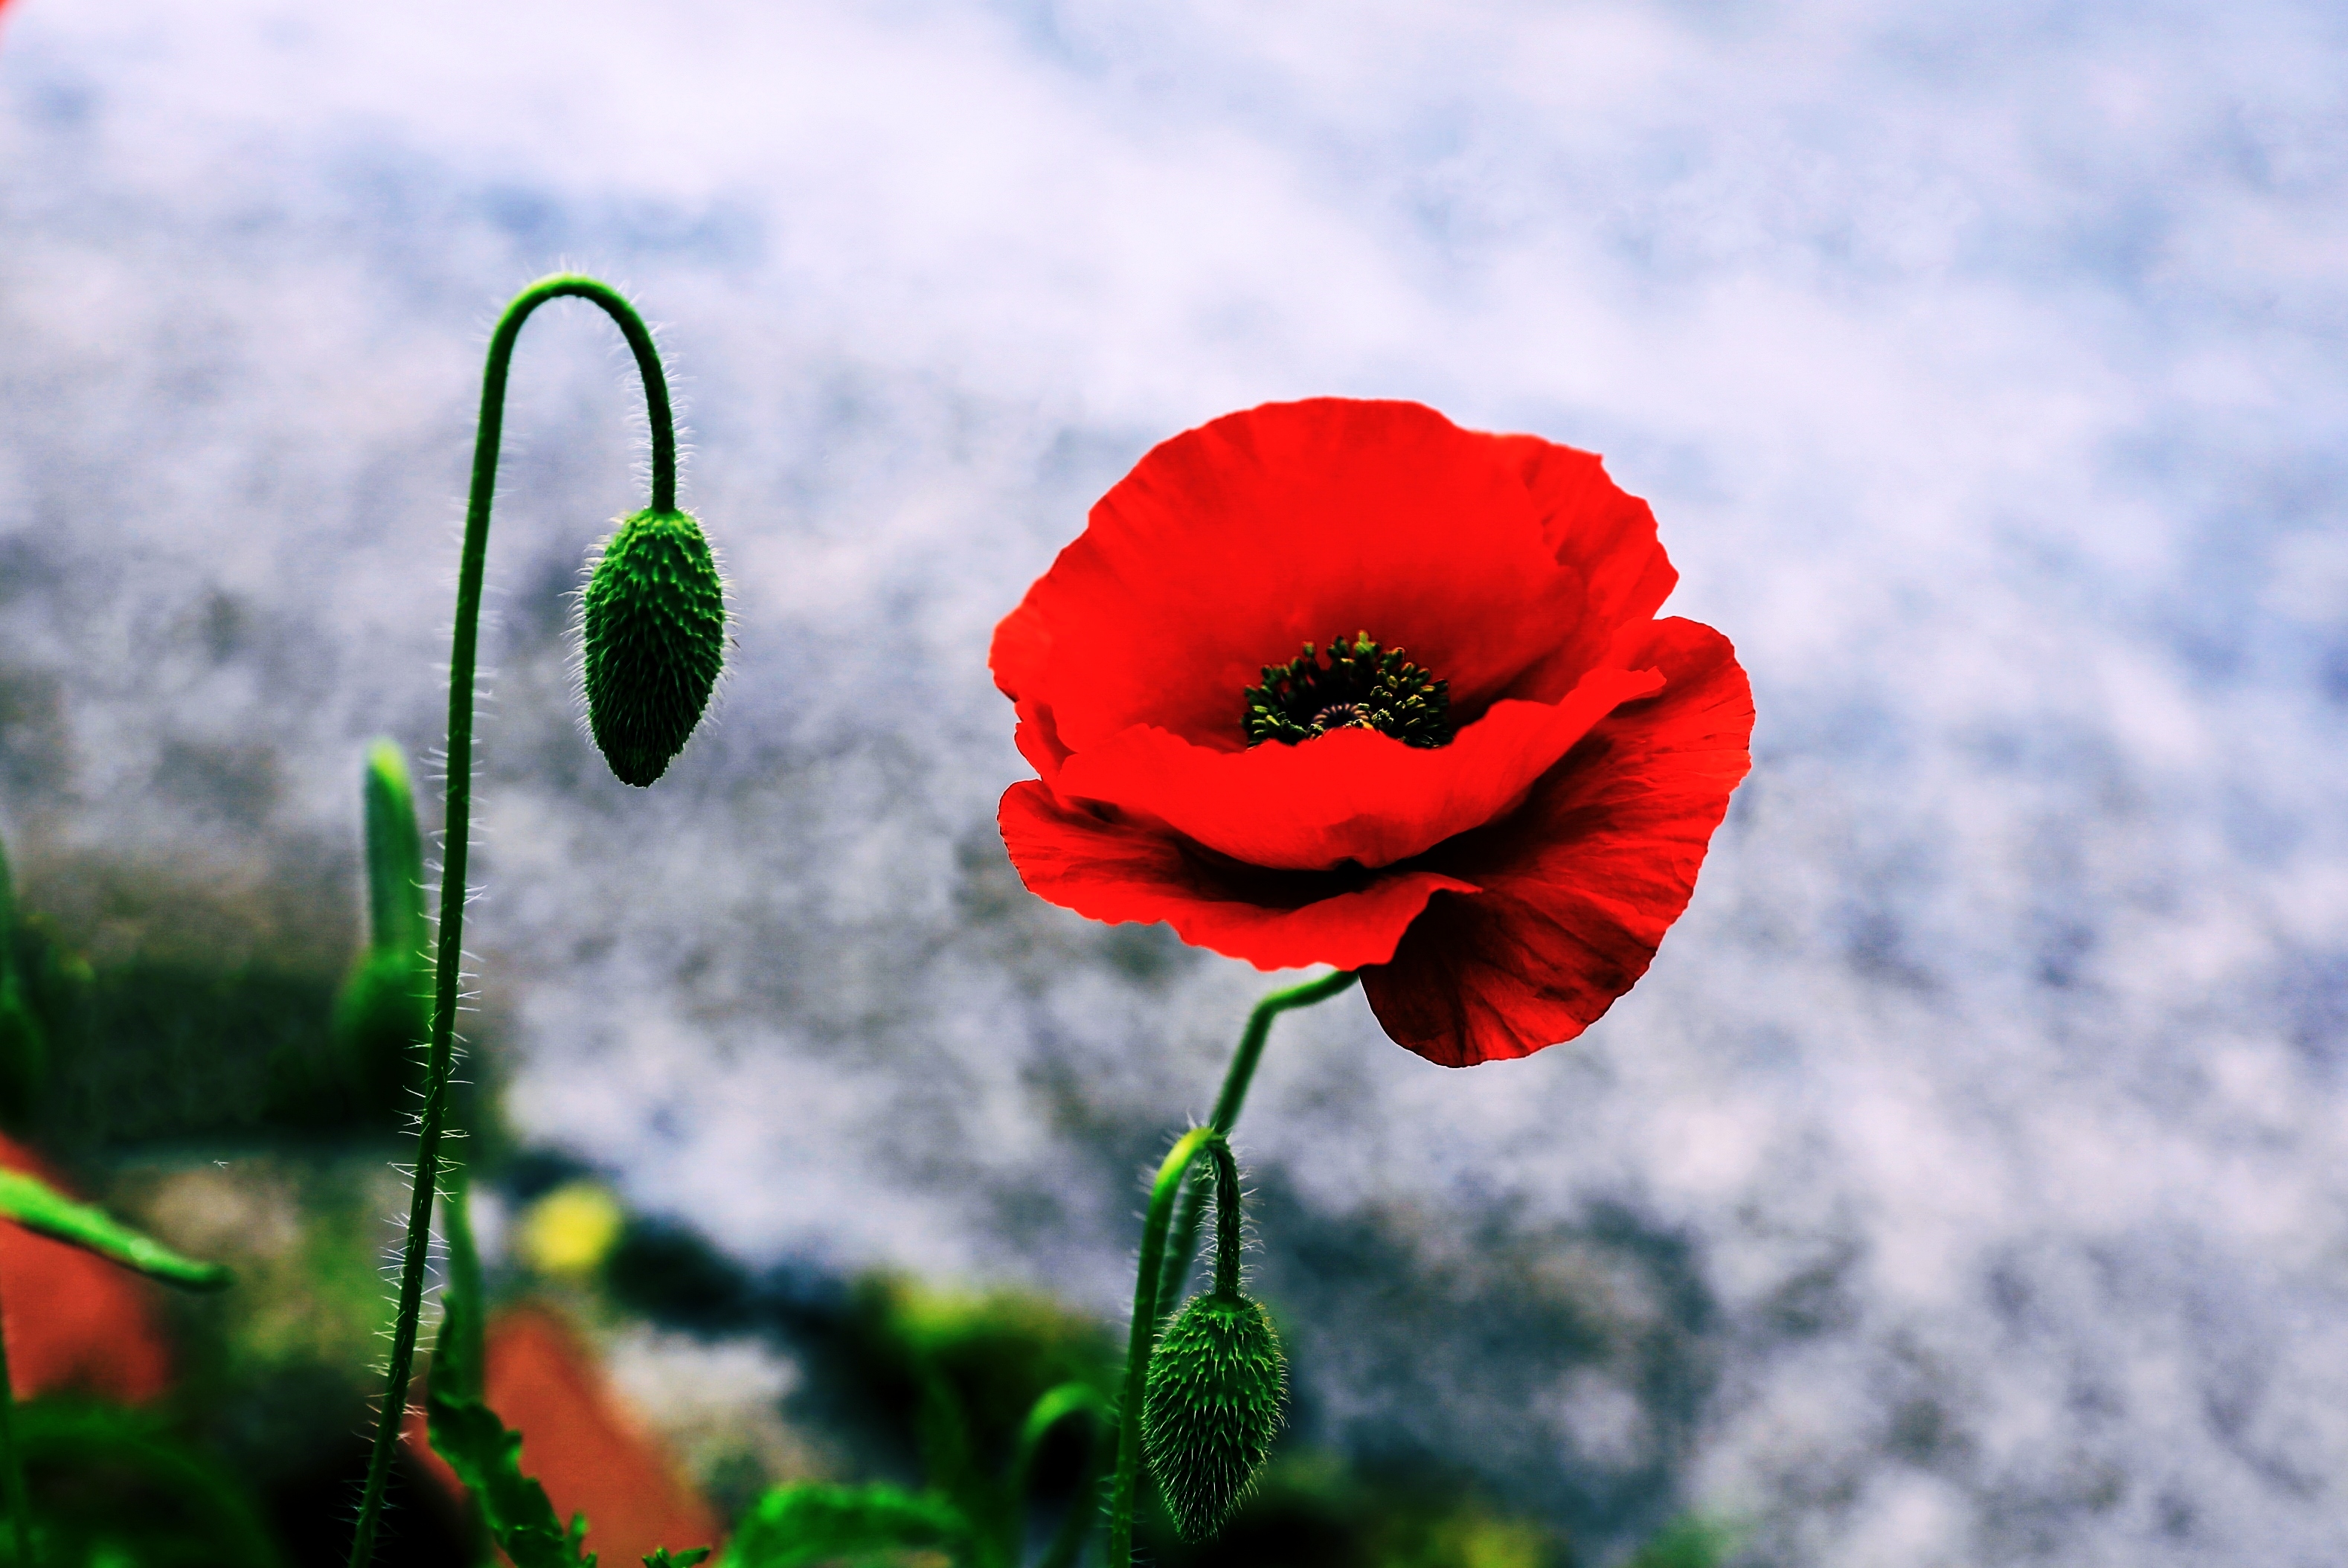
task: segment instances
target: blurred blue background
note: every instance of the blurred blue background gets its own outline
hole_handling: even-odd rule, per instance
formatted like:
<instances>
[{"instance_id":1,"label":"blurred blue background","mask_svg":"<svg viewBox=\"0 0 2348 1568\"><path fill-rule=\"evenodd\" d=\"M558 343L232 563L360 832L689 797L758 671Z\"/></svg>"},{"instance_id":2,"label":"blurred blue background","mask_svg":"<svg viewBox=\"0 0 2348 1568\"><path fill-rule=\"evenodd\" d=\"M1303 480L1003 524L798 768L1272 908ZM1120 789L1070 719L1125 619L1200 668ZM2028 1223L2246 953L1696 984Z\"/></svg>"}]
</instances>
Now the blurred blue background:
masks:
<instances>
[{"instance_id":1,"label":"blurred blue background","mask_svg":"<svg viewBox=\"0 0 2348 1568\"><path fill-rule=\"evenodd\" d=\"M384 733L420 757L438 743L456 538L486 325L514 288L561 263L621 282L661 324L693 443L684 488L729 568L739 640L716 723L649 794L617 785L580 733L565 629L584 550L641 493L638 397L614 333L582 306L542 312L520 353L496 537L472 938L513 1122L755 1263L1037 1283L1112 1317L1128 1296L1139 1164L1207 1102L1259 975L1151 931L1093 927L1023 893L993 830L994 799L1023 770L983 664L989 630L1148 445L1236 406L1314 393L1395 396L1595 450L1656 512L1684 581L1671 607L1735 639L1756 685L1756 765L1652 974L1583 1040L1521 1061L1445 1072L1385 1042L1356 994L1281 1025L1239 1140L1262 1189L1261 1279L1298 1337L1301 1426L1322 1443L1470 1472L1608 1561L1682 1507L1744 1521L1752 1562L1804 1565L2334 1563L2348 1558L2348 14L2332 6L1102 4L160 4L15 0L0 16L0 815L24 891L102 953L160 945L340 964L357 939L359 749Z\"/></svg>"}]
</instances>

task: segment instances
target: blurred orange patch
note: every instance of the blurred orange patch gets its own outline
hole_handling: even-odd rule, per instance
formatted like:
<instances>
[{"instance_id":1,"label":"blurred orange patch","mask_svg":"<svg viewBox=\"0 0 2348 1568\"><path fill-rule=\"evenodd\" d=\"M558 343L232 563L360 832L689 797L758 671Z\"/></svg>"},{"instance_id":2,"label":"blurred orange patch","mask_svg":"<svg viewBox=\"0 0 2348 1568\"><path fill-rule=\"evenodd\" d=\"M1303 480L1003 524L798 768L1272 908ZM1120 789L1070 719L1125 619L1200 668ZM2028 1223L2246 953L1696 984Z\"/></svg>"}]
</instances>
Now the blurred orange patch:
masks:
<instances>
[{"instance_id":1,"label":"blurred orange patch","mask_svg":"<svg viewBox=\"0 0 2348 1568\"><path fill-rule=\"evenodd\" d=\"M159 1399L171 1381L170 1359L157 1317L155 1285L75 1246L31 1233L12 1223L0 1223L0 1312L13 1389L18 1399L67 1391L134 1405ZM0 1135L0 1164L68 1190L57 1173L23 1145Z\"/></svg>"},{"instance_id":2,"label":"blurred orange patch","mask_svg":"<svg viewBox=\"0 0 2348 1568\"><path fill-rule=\"evenodd\" d=\"M608 1564L632 1563L661 1545L675 1551L718 1542L717 1523L707 1506L680 1477L658 1442L634 1419L604 1378L591 1348L557 1313L539 1306L521 1306L494 1316L485 1331L485 1399L509 1428L522 1434L521 1469L541 1481L560 1519L583 1512L591 1524L585 1545ZM404 1436L408 1447L456 1497L462 1498L460 1482L429 1445L420 1408L411 1411Z\"/></svg>"}]
</instances>

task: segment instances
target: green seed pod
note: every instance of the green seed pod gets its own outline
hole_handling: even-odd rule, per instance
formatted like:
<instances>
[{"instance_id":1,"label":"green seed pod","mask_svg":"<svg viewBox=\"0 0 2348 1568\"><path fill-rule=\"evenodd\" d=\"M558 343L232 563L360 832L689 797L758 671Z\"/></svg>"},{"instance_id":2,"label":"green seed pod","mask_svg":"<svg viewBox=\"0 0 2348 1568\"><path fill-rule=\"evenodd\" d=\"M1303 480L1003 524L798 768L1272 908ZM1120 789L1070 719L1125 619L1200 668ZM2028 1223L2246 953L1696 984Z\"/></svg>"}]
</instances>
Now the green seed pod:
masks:
<instances>
[{"instance_id":1,"label":"green seed pod","mask_svg":"<svg viewBox=\"0 0 2348 1568\"><path fill-rule=\"evenodd\" d=\"M1164 1332L1149 1361L1142 1416L1142 1438L1149 1469L1184 1540L1195 1543L1212 1539L1241 1501L1281 1426L1286 1389L1285 1358L1267 1309L1240 1293L1218 1291L1193 1297Z\"/></svg>"},{"instance_id":2,"label":"green seed pod","mask_svg":"<svg viewBox=\"0 0 2348 1568\"><path fill-rule=\"evenodd\" d=\"M645 510L623 519L595 561L582 600L582 669L591 729L613 774L624 783L640 787L654 783L683 746L706 707L723 662L726 626L723 586L700 526L686 513Z\"/></svg>"}]
</instances>

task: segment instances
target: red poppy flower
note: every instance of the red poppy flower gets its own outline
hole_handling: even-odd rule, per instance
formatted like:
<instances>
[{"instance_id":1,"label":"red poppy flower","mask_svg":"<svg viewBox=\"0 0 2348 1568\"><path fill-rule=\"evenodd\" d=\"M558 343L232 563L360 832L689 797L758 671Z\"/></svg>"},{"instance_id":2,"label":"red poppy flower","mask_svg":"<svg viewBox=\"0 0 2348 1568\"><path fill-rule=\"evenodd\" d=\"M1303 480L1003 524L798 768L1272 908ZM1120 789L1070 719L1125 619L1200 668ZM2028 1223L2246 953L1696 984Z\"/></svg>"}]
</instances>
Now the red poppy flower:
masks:
<instances>
[{"instance_id":1,"label":"red poppy flower","mask_svg":"<svg viewBox=\"0 0 2348 1568\"><path fill-rule=\"evenodd\" d=\"M1167 922L1183 939L1272 969L1321 963L1358 969L1375 1016L1395 1041L1445 1066L1520 1056L1577 1035L1635 982L1688 899L1711 835L1749 764L1751 690L1727 641L1708 626L1653 615L1676 581L1646 504L1615 487L1595 456L1529 436L1468 433L1418 404L1323 399L1236 413L1159 445L1094 507L1086 528L996 629L990 665L1018 712L1017 745L1041 776L1005 792L999 822L1014 864L1032 892L1096 920Z\"/></svg>"}]
</instances>

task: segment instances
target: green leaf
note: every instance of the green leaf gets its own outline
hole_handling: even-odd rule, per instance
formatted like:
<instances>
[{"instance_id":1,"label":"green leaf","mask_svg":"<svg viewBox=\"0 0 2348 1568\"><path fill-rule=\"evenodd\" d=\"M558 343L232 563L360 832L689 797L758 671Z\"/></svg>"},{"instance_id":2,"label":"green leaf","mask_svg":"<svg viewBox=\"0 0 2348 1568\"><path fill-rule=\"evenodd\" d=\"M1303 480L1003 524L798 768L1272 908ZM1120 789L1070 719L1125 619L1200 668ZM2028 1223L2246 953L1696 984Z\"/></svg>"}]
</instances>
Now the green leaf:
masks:
<instances>
[{"instance_id":1,"label":"green leaf","mask_svg":"<svg viewBox=\"0 0 2348 1568\"><path fill-rule=\"evenodd\" d=\"M936 1494L916 1494L889 1484L850 1486L822 1483L803 1483L775 1488L763 1497L739 1528L726 1558L728 1568L800 1568L808 1564L842 1561L859 1563L904 1551L942 1549L959 1557L967 1552L973 1533L963 1512Z\"/></svg>"},{"instance_id":2,"label":"green leaf","mask_svg":"<svg viewBox=\"0 0 2348 1568\"><path fill-rule=\"evenodd\" d=\"M506 1428L501 1420L481 1399L445 1398L437 1389L427 1396L427 1423L432 1446L450 1465L479 1505L493 1538L518 1568L595 1568L594 1553L581 1554L586 1522L584 1515L574 1515L567 1530L561 1525L541 1485L520 1470L520 1434Z\"/></svg>"},{"instance_id":3,"label":"green leaf","mask_svg":"<svg viewBox=\"0 0 2348 1568\"><path fill-rule=\"evenodd\" d=\"M594 1568L594 1553L581 1554L587 1521L576 1513L564 1529L541 1483L522 1471L519 1459L522 1441L481 1399L481 1342L477 1322L478 1286L450 1290L444 1297L444 1318L436 1343L427 1401L427 1430L432 1447L445 1459L479 1505L487 1528L517 1568ZM461 1193L451 1201L451 1215L460 1213ZM459 1244L469 1253L469 1233Z\"/></svg>"},{"instance_id":4,"label":"green leaf","mask_svg":"<svg viewBox=\"0 0 2348 1568\"><path fill-rule=\"evenodd\" d=\"M692 1549L673 1555L666 1547L656 1548L654 1552L643 1559L644 1568L693 1568L711 1555L712 1549L705 1546Z\"/></svg>"},{"instance_id":5,"label":"green leaf","mask_svg":"<svg viewBox=\"0 0 2348 1568\"><path fill-rule=\"evenodd\" d=\"M85 1249L159 1280L191 1289L210 1290L225 1287L233 1278L226 1266L192 1261L112 1219L99 1208L71 1200L34 1175L14 1171L0 1171L0 1217L15 1220L26 1228Z\"/></svg>"}]
</instances>

